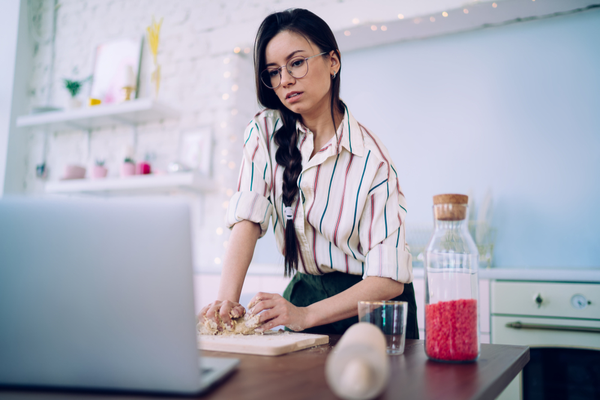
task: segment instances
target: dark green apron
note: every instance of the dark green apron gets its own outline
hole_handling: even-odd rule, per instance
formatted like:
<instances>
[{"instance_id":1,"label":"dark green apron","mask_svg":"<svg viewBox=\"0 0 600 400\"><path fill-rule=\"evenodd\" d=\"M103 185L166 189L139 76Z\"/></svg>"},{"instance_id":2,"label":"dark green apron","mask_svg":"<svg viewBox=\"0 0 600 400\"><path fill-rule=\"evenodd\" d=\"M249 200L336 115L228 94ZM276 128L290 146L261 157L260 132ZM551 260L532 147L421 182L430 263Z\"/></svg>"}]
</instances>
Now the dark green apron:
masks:
<instances>
[{"instance_id":1,"label":"dark green apron","mask_svg":"<svg viewBox=\"0 0 600 400\"><path fill-rule=\"evenodd\" d=\"M297 272L283 293L283 297L297 307L305 307L317 302L333 296L349 288L362 280L362 276L358 275L353 275L336 271L322 275L310 275ZM406 339L418 339L419 335L417 323L416 310L416 302L412 283L408 284L404 284L404 290L401 295L391 300L396 301L406 301L408 304L408 309L406 335ZM358 322L358 316L353 317L328 324L307 329L301 332L307 333L330 334L342 334L352 325Z\"/></svg>"}]
</instances>

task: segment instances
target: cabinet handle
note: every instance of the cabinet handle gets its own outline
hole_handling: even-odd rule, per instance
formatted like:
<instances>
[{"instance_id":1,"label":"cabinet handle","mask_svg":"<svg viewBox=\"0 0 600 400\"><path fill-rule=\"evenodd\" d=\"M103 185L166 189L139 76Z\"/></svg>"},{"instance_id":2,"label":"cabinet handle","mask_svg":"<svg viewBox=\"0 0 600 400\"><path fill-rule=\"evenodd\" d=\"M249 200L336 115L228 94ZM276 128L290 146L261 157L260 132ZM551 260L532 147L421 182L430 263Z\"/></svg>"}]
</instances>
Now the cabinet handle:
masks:
<instances>
[{"instance_id":1,"label":"cabinet handle","mask_svg":"<svg viewBox=\"0 0 600 400\"><path fill-rule=\"evenodd\" d=\"M525 324L518 321L511 323L507 323L505 327L516 329L546 330L566 331L577 332L581 332L600 333L600 328L590 327L568 326L558 325L536 324Z\"/></svg>"},{"instance_id":2,"label":"cabinet handle","mask_svg":"<svg viewBox=\"0 0 600 400\"><path fill-rule=\"evenodd\" d=\"M535 301L537 305L538 309L539 307L540 309L543 302L543 297L542 299L541 294L538 293L535 299Z\"/></svg>"}]
</instances>

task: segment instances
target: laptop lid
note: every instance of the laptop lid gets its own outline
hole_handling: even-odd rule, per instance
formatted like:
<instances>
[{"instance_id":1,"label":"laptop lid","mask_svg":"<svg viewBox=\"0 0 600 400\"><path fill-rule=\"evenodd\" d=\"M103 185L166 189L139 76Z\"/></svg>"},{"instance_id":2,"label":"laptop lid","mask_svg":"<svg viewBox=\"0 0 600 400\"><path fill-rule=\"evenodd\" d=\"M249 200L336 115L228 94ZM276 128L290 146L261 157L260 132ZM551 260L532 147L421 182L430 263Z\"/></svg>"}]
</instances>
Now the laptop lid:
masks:
<instances>
[{"instance_id":1,"label":"laptop lid","mask_svg":"<svg viewBox=\"0 0 600 400\"><path fill-rule=\"evenodd\" d=\"M7 385L181 393L194 393L202 388L197 351L192 279L193 274L189 206L184 201L160 200L66 200L4 199L0 202L0 357L0 385Z\"/></svg>"}]
</instances>

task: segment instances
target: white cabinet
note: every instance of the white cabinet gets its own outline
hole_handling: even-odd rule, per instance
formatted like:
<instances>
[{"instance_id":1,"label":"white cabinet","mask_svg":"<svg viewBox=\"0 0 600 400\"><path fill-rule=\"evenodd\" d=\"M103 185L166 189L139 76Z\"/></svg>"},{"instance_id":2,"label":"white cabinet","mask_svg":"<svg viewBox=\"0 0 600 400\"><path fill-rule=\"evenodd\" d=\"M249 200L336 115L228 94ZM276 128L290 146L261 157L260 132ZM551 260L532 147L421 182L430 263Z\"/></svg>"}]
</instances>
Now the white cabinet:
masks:
<instances>
[{"instance_id":1,"label":"white cabinet","mask_svg":"<svg viewBox=\"0 0 600 400\"><path fill-rule=\"evenodd\" d=\"M491 283L491 326L492 342L497 344L520 345L530 346L532 350L538 348L553 348L596 349L600 355L600 283L590 283L527 281L502 281L496 280ZM500 396L501 400L519 400L521 396L524 375L520 373ZM572 365L573 368L586 369L579 365Z\"/></svg>"}]
</instances>

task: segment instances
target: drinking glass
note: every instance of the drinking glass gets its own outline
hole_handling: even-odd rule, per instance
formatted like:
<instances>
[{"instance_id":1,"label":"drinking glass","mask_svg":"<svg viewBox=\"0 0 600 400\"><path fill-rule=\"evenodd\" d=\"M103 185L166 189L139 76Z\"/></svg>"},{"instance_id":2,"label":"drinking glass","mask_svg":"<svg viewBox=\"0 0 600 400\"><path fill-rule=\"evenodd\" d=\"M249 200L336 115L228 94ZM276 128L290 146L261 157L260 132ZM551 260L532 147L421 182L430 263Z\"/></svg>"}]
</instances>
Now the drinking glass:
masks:
<instances>
[{"instance_id":1,"label":"drinking glass","mask_svg":"<svg viewBox=\"0 0 600 400\"><path fill-rule=\"evenodd\" d=\"M368 322L374 324L382 331L386 338L386 348L387 354L394 355L403 355L405 343L408 304L404 301L358 301L358 316L360 322Z\"/></svg>"}]
</instances>

